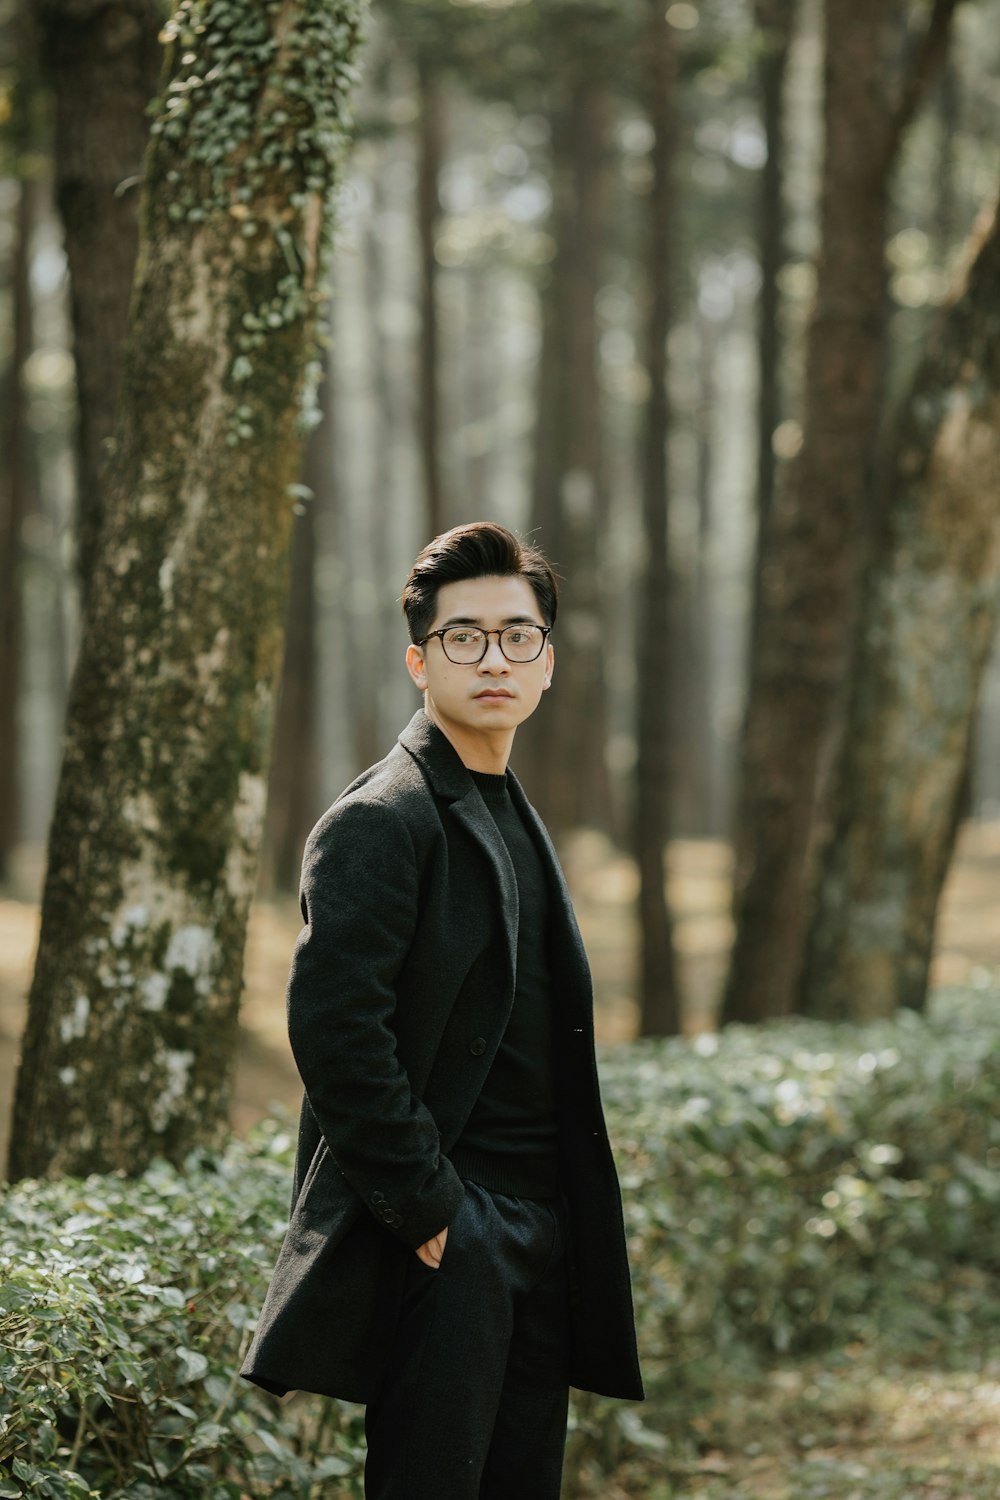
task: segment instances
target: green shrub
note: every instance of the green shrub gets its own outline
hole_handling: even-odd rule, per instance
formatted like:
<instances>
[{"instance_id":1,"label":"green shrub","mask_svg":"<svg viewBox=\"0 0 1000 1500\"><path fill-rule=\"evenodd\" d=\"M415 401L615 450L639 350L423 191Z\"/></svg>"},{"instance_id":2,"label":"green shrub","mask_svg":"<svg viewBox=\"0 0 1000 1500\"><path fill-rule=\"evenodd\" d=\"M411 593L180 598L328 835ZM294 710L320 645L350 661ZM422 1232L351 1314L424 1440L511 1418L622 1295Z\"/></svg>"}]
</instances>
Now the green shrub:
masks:
<instances>
[{"instance_id":1,"label":"green shrub","mask_svg":"<svg viewBox=\"0 0 1000 1500\"><path fill-rule=\"evenodd\" d=\"M686 1042L646 1042L608 1052L602 1066L608 1116L622 1174L643 1362L654 1415L745 1357L848 1341L889 1325L898 1338L940 1336L949 1319L980 1317L974 1298L947 1298L949 1284L1000 1264L995 1227L1000 1191L1000 1011L997 993L940 993L931 1020L909 1013L865 1030L795 1021ZM364 1443L358 1409L299 1395L280 1405L235 1376L285 1224L292 1140L273 1123L219 1157L194 1158L181 1173L160 1164L132 1183L117 1177L17 1185L0 1202L0 1495L145 1500L197 1494L207 1500L359 1496ZM576 1466L612 1468L623 1447L663 1446L640 1409L582 1396L574 1403L572 1449Z\"/></svg>"},{"instance_id":2,"label":"green shrub","mask_svg":"<svg viewBox=\"0 0 1000 1500\"><path fill-rule=\"evenodd\" d=\"M197 1496L204 1500L239 1500L243 1496L298 1500L315 1494L359 1496L364 1450L358 1409L296 1396L281 1404L240 1379L236 1374L284 1228L290 1179L291 1137L274 1125L257 1132L252 1143L233 1142L221 1158L191 1158L184 1173L158 1163L136 1181L116 1176L18 1184L0 1203L0 1496L45 1496L66 1500L95 1496L128 1500Z\"/></svg>"},{"instance_id":3,"label":"green shrub","mask_svg":"<svg viewBox=\"0 0 1000 1500\"><path fill-rule=\"evenodd\" d=\"M940 995L932 1020L911 1012L865 1029L796 1020L702 1037L692 1044L645 1042L607 1056L603 1069L605 1099L619 1157L647 1358L674 1363L689 1341L710 1338L713 1348L748 1338L780 1352L856 1335L860 1319L890 1312L885 1300L897 1291L910 1303L914 1284L959 1261L991 1269L1000 1265L1000 1246L995 1231L1000 1185L1000 996L985 993L977 1004L953 992Z\"/></svg>"},{"instance_id":4,"label":"green shrub","mask_svg":"<svg viewBox=\"0 0 1000 1500\"><path fill-rule=\"evenodd\" d=\"M793 1019L760 1027L736 1027L689 1042L647 1041L607 1053L601 1066L605 1103L620 1165L644 1373L655 1416L590 1397L577 1401L576 1453L602 1456L600 1466L610 1468L623 1442L656 1447L663 1434L645 1430L646 1421L683 1425L699 1395L718 1385L720 1376L764 1358L889 1336L895 1347L919 1349L974 1329L995 1340L997 1300L977 1295L983 1278L1000 1268L997 1216L1000 1199L1000 992L984 984L980 989L939 991L929 1018L911 1011L866 1028Z\"/></svg>"}]
</instances>

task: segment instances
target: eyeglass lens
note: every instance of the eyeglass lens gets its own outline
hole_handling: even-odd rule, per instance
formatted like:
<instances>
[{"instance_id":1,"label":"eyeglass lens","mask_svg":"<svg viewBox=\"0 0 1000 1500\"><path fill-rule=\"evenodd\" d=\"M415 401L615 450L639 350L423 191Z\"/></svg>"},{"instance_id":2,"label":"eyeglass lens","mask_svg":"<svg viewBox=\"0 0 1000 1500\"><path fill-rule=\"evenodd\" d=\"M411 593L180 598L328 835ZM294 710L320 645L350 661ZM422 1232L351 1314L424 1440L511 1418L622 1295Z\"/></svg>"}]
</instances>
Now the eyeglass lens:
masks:
<instances>
[{"instance_id":1,"label":"eyeglass lens","mask_svg":"<svg viewBox=\"0 0 1000 1500\"><path fill-rule=\"evenodd\" d=\"M531 625L512 625L498 633L500 648L504 656L511 662L527 662L535 659L541 652L545 637L542 628ZM478 662L485 654L488 637L484 631L470 627L456 627L445 632L441 638L445 653L451 661L460 664Z\"/></svg>"}]
</instances>

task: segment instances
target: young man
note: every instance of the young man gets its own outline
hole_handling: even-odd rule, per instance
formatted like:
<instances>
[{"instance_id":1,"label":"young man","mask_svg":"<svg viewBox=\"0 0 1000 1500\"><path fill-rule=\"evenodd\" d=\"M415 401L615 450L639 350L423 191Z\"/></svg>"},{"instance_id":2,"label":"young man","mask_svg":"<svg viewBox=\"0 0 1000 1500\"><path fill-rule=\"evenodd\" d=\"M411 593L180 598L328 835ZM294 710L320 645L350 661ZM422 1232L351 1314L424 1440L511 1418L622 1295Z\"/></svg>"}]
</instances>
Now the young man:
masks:
<instances>
[{"instance_id":1,"label":"young man","mask_svg":"<svg viewBox=\"0 0 1000 1500\"><path fill-rule=\"evenodd\" d=\"M305 1086L290 1224L242 1374L278 1395L297 1387L367 1404L365 1494L374 1500L554 1500L559 1494L569 1386L641 1400L620 1196L597 1089L589 970L562 873L544 828L507 765L516 729L532 714L552 680L556 582L545 558L502 526L484 522L454 528L433 540L418 556L402 594L411 640L405 662L424 701L388 756L354 781L318 822L306 844L300 892L305 926L296 945L288 988L289 1038Z\"/></svg>"}]
</instances>

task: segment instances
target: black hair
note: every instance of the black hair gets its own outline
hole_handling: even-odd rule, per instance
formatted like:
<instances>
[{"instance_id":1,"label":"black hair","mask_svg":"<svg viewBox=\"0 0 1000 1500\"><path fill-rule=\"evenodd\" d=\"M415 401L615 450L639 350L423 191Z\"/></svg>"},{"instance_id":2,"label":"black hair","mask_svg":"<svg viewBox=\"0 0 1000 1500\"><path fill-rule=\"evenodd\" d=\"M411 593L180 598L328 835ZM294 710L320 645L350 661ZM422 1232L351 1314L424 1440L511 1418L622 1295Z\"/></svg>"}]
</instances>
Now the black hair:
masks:
<instances>
[{"instance_id":1,"label":"black hair","mask_svg":"<svg viewBox=\"0 0 1000 1500\"><path fill-rule=\"evenodd\" d=\"M521 576L533 589L544 623L550 627L555 622L558 600L558 588L554 572L541 550L499 523L481 521L456 526L438 535L422 549L412 567L403 590L401 600L411 641L421 641L431 628L436 613L438 589L446 583L490 576Z\"/></svg>"}]
</instances>

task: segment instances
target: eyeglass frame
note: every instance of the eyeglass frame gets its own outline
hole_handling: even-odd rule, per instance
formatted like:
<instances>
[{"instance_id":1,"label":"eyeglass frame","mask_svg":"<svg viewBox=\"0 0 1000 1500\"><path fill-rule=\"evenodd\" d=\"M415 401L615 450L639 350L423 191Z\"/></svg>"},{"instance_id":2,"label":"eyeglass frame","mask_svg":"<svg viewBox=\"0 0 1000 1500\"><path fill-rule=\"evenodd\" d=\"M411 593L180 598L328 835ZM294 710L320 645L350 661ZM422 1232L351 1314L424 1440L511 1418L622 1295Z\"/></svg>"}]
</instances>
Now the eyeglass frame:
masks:
<instances>
[{"instance_id":1,"label":"eyeglass frame","mask_svg":"<svg viewBox=\"0 0 1000 1500\"><path fill-rule=\"evenodd\" d=\"M497 635L499 648L505 660L512 665L526 665L538 660L543 654L552 627L539 626L533 621L521 621L499 628L484 630L478 626L451 625L430 632L421 639L414 642L416 646L423 647L430 638L437 637L441 639L443 654L452 665L478 665L484 660L488 650L490 636ZM448 654L444 644L444 636L452 630L464 629L479 631L484 637L483 650L478 658L465 662L456 662ZM542 640L538 652L531 658L516 660L509 657L502 646L501 637L508 630L516 629L529 626L542 632Z\"/></svg>"}]
</instances>

